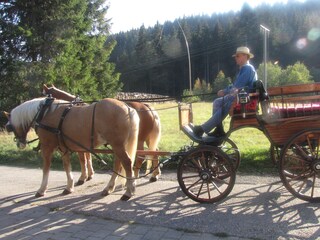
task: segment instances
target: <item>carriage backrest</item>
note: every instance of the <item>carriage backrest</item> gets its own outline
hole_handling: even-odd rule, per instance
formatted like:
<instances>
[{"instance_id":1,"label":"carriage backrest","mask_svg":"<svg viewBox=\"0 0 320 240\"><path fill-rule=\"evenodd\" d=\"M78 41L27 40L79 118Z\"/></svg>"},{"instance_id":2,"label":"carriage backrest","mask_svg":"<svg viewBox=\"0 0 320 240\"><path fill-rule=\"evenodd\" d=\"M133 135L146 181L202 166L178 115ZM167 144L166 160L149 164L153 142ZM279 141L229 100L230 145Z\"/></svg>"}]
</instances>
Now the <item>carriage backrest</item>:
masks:
<instances>
[{"instance_id":1,"label":"carriage backrest","mask_svg":"<svg viewBox=\"0 0 320 240\"><path fill-rule=\"evenodd\" d=\"M268 109L268 117L277 119L282 118L286 118L302 116L316 115L320 114L320 83L311 83L307 84L301 84L284 86L274 87L269 88L268 91L270 97Z\"/></svg>"},{"instance_id":2,"label":"carriage backrest","mask_svg":"<svg viewBox=\"0 0 320 240\"><path fill-rule=\"evenodd\" d=\"M268 98L268 94L264 87L263 83L261 80L257 80L254 84L254 89L252 89L249 93L250 100L245 106L246 115L249 116L255 116L256 114L259 110L259 102L260 102L262 106L262 108L263 112L265 108L264 106L264 102L269 99ZM237 102L235 102L232 108L229 113L232 116L242 115L241 108L241 104Z\"/></svg>"},{"instance_id":3,"label":"carriage backrest","mask_svg":"<svg viewBox=\"0 0 320 240\"><path fill-rule=\"evenodd\" d=\"M268 88L268 92L269 96L274 96L293 95L312 93L315 93L320 92L320 84L318 83L310 83L308 84L303 84L291 85L275 87Z\"/></svg>"}]
</instances>

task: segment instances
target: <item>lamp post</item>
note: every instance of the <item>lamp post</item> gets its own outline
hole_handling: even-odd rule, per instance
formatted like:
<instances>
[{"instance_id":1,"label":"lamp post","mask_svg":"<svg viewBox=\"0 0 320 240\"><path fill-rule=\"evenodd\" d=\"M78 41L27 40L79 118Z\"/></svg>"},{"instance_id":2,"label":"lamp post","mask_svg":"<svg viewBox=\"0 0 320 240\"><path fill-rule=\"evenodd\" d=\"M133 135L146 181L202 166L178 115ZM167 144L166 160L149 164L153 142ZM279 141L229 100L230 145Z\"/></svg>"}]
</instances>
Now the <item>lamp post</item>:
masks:
<instances>
[{"instance_id":1,"label":"lamp post","mask_svg":"<svg viewBox=\"0 0 320 240\"><path fill-rule=\"evenodd\" d=\"M264 50L263 54L264 62L264 83L266 90L267 88L267 35L270 31L269 29L262 25L260 25L260 27L262 30L264 34Z\"/></svg>"},{"instance_id":2,"label":"lamp post","mask_svg":"<svg viewBox=\"0 0 320 240\"><path fill-rule=\"evenodd\" d=\"M191 61L190 56L189 45L185 34L183 29L180 24L179 21L177 21L180 28L182 32L185 42L187 50L188 57L189 73L189 88L190 92L192 91L192 87L191 74Z\"/></svg>"}]
</instances>

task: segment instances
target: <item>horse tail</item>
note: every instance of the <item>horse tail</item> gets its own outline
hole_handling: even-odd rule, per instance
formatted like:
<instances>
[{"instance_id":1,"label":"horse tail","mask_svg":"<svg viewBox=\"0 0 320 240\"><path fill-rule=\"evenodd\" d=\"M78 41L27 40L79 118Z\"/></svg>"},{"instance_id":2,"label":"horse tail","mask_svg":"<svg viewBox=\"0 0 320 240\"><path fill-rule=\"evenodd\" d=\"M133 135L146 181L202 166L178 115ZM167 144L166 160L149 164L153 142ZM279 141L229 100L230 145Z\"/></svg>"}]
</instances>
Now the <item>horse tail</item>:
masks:
<instances>
[{"instance_id":1,"label":"horse tail","mask_svg":"<svg viewBox=\"0 0 320 240\"><path fill-rule=\"evenodd\" d=\"M128 154L132 160L132 167L133 167L137 150L138 139L139 127L140 119L138 114L136 110L135 109L130 107L129 109L130 123L130 129L127 144L127 150Z\"/></svg>"}]
</instances>

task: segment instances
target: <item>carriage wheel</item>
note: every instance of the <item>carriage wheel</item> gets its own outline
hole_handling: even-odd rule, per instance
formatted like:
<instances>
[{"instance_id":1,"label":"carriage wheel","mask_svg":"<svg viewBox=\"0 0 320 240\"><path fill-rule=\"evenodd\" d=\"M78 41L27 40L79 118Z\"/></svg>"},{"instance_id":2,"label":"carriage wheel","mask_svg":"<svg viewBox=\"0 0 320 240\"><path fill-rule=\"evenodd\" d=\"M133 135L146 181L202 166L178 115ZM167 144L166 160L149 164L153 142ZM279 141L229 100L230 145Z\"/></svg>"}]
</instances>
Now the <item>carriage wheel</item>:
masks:
<instances>
[{"instance_id":1,"label":"carriage wheel","mask_svg":"<svg viewBox=\"0 0 320 240\"><path fill-rule=\"evenodd\" d=\"M280 156L281 148L272 144L271 145L269 150L271 158L271 159L274 165L277 166L278 166L280 158Z\"/></svg>"},{"instance_id":2,"label":"carriage wheel","mask_svg":"<svg viewBox=\"0 0 320 240\"><path fill-rule=\"evenodd\" d=\"M288 191L296 197L309 202L320 202L320 129L313 130L306 130L297 134L284 146L282 150L279 168L281 180Z\"/></svg>"},{"instance_id":3,"label":"carriage wheel","mask_svg":"<svg viewBox=\"0 0 320 240\"><path fill-rule=\"evenodd\" d=\"M240 151L239 150L237 146L231 139L227 138L221 145L220 147L222 151L224 151L228 156L233 164L234 170L237 171L240 165L241 157Z\"/></svg>"},{"instance_id":4,"label":"carriage wheel","mask_svg":"<svg viewBox=\"0 0 320 240\"><path fill-rule=\"evenodd\" d=\"M217 202L225 198L232 191L235 181L235 172L231 161L227 154L222 151L217 147L204 145L191 150L180 160L178 167L177 175L179 184L183 192L190 198L195 201L202 203L212 203Z\"/></svg>"}]
</instances>

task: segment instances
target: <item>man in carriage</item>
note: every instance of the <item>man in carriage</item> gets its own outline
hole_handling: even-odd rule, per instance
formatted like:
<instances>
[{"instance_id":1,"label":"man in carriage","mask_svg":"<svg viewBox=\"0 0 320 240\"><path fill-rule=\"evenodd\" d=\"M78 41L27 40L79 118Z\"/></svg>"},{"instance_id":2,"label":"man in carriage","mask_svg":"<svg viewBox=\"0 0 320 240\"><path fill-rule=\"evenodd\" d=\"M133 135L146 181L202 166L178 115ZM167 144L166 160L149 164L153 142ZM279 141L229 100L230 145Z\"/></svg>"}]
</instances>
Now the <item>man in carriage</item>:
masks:
<instances>
[{"instance_id":1,"label":"man in carriage","mask_svg":"<svg viewBox=\"0 0 320 240\"><path fill-rule=\"evenodd\" d=\"M249 62L250 59L254 57L249 48L241 46L237 48L236 53L231 57L234 57L237 65L241 68L234 83L226 88L218 92L219 98L215 99L213 103L213 114L206 122L201 125L194 126L193 130L195 135L200 138L205 133L210 136L221 137L225 135L222 123L224 119L228 114L231 107L236 97L239 90L244 88L247 91L254 89L255 83L257 80L257 74L255 68ZM215 129L212 133L211 131L215 128Z\"/></svg>"}]
</instances>

